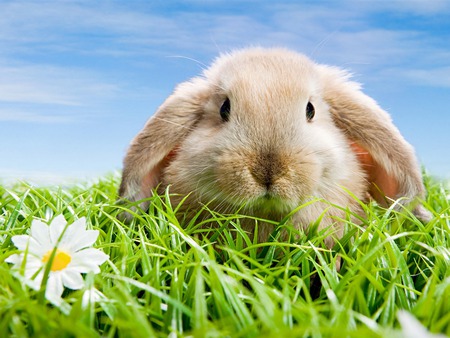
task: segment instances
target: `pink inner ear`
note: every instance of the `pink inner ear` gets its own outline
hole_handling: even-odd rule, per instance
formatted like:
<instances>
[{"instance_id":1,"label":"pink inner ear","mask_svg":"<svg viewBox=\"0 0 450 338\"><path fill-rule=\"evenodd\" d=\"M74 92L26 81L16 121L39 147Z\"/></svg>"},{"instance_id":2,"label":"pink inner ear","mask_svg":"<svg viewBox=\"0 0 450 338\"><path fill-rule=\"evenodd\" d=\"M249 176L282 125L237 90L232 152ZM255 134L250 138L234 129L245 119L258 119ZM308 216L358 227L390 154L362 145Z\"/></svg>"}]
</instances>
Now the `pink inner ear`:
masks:
<instances>
[{"instance_id":1,"label":"pink inner ear","mask_svg":"<svg viewBox=\"0 0 450 338\"><path fill-rule=\"evenodd\" d=\"M166 168L176 155L177 153L178 147L176 147L165 156L163 160L158 163L146 174L142 180L141 184L141 188L144 196L149 196L152 189L156 187L161 181L161 176L163 172L164 168Z\"/></svg>"},{"instance_id":2,"label":"pink inner ear","mask_svg":"<svg viewBox=\"0 0 450 338\"><path fill-rule=\"evenodd\" d=\"M365 148L354 142L350 143L351 148L357 156L359 162L366 173L368 180L370 184L369 188L369 192L374 199L382 205L387 205L385 197L396 198L398 193L398 182L393 176L389 175L383 167L374 160L372 156Z\"/></svg>"}]
</instances>

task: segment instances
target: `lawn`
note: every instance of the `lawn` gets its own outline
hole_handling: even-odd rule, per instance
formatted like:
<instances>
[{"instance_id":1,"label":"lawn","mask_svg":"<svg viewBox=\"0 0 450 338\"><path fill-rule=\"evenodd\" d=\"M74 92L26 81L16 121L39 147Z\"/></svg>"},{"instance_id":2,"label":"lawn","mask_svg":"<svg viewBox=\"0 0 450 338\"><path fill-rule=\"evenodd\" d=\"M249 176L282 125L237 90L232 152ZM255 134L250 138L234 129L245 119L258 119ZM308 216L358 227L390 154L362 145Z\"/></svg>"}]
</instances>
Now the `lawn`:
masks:
<instances>
[{"instance_id":1,"label":"lawn","mask_svg":"<svg viewBox=\"0 0 450 338\"><path fill-rule=\"evenodd\" d=\"M239 228L241 216L210 214L216 229L206 231L199 220L175 217L176 205L171 205L167 195L153 197L149 213L137 214L133 222L126 224L116 217L129 206L116 204L119 177L111 175L93 184L75 184L63 187L34 187L22 183L0 189L0 331L4 336L25 337L317 337L406 337L405 332L415 326L414 316L421 324L415 332L422 330L450 335L450 210L449 190L446 183L426 176L428 192L426 206L435 216L429 224L422 224L408 211L383 210L375 205L366 206L367 218L359 224L346 223L344 237L329 251L323 243L326 233L312 229L307 235L292 228L288 220L274 225L273 240L267 243L257 243ZM109 255L109 259L101 265L99 274L83 274L86 286L78 290L65 289L62 296L65 306L55 306L45 298L45 286L40 290L29 289L5 259L18 252L11 236L27 234L34 219L48 223L61 213L69 224L85 216L88 228L100 231L94 247ZM400 327L398 310L405 310L410 324ZM279 240L280 229L285 229L290 235L288 240ZM337 269L336 260L341 260L341 268ZM97 294L89 302L87 295Z\"/></svg>"}]
</instances>

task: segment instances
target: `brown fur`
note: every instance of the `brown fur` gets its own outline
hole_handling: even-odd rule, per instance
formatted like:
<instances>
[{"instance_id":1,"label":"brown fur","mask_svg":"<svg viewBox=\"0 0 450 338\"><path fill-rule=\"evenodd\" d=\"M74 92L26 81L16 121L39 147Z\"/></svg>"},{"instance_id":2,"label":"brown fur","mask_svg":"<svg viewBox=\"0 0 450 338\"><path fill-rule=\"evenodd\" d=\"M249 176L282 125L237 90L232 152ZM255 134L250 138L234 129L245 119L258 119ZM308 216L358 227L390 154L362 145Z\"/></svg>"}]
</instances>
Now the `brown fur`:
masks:
<instances>
[{"instance_id":1,"label":"brown fur","mask_svg":"<svg viewBox=\"0 0 450 338\"><path fill-rule=\"evenodd\" d=\"M329 201L311 203L292 216L293 223L306 229L322 215L321 227L334 226L337 238L342 235L342 224L338 219L346 216L344 212L331 206L328 202L347 208L357 214L361 213L360 205L347 193L350 191L364 201L369 192L378 201L386 205L393 199L405 196L411 204L425 195L419 168L412 147L405 141L387 113L370 98L362 93L358 85L350 81L347 73L339 69L315 64L302 55L282 49L265 49L253 48L221 56L203 75L179 86L159 109L133 141L125 158L123 176L119 192L122 198L136 201L151 195L151 190L158 185L163 190L169 185L175 202L190 193L185 206L191 210L198 210L205 203L218 212L233 212L242 207L241 212L253 216L278 220L300 205L317 198ZM227 97L231 103L230 121L223 121L220 116L220 107ZM308 101L314 105L316 114L311 121L306 121L305 110ZM259 240L265 241L273 226L266 225L260 229ZM423 218L430 216L419 204L416 209ZM243 225L249 232L253 232L253 222Z\"/></svg>"}]
</instances>

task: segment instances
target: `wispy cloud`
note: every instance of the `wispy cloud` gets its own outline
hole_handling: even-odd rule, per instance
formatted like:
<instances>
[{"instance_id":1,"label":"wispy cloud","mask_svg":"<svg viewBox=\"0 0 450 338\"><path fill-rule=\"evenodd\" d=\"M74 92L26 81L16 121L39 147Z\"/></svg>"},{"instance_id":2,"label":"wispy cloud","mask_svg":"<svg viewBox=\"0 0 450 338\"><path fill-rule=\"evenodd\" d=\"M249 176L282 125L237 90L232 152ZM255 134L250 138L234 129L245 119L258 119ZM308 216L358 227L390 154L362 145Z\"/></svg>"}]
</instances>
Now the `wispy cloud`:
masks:
<instances>
[{"instance_id":1,"label":"wispy cloud","mask_svg":"<svg viewBox=\"0 0 450 338\"><path fill-rule=\"evenodd\" d=\"M299 3L258 3L257 9L252 2L236 3L234 11L208 10L208 6L196 7L189 12L173 11L169 16L156 5L152 10L142 11L118 3L76 2L52 2L46 5L35 2L11 2L0 5L0 12L4 13L0 27L0 43L12 48L3 48L3 53L8 54L8 50L14 51L31 44L33 50L55 50L80 53L101 53L118 56L143 55L168 55L183 53L191 57L210 55L233 48L251 44L274 45L284 45L305 51L323 58L332 59L341 64L345 62L372 64L395 60L408 54L416 43L423 43L423 38L413 31L374 28L370 26L371 15L383 11L393 13L413 13L424 16L432 14L449 7L446 0L415 1L358 1L350 0L337 6L334 2L318 3L313 2ZM216 1L214 6L226 6L226 1ZM254 15L249 15L248 8L253 8Z\"/></svg>"},{"instance_id":2,"label":"wispy cloud","mask_svg":"<svg viewBox=\"0 0 450 338\"><path fill-rule=\"evenodd\" d=\"M52 123L50 124L72 123L76 121L76 118L72 115L51 114L45 113L31 112L21 111L17 109L4 109L0 108L0 121L9 122L16 122L39 123Z\"/></svg>"},{"instance_id":3,"label":"wispy cloud","mask_svg":"<svg viewBox=\"0 0 450 338\"><path fill-rule=\"evenodd\" d=\"M128 6L123 6L118 3L82 2L23 2L18 1L0 4L0 10L2 17L0 24L0 44L13 47L9 51L16 52L27 52L30 47L32 52L49 50L54 51L75 51L88 54L100 51L116 50L126 53L122 47L127 45L140 46L164 46L168 49L179 44L187 43L192 37L192 29L186 29L188 23L172 18L168 18L160 14L142 13L138 10L133 10ZM3 53L8 55L8 49L3 49Z\"/></svg>"},{"instance_id":4,"label":"wispy cloud","mask_svg":"<svg viewBox=\"0 0 450 338\"><path fill-rule=\"evenodd\" d=\"M71 67L61 67L38 64L17 63L11 64L6 64L0 61L0 102L19 102L45 104L68 105L82 105L86 98L93 96L97 96L114 95L118 89L116 85L104 82L96 78L96 74L85 70Z\"/></svg>"},{"instance_id":5,"label":"wispy cloud","mask_svg":"<svg viewBox=\"0 0 450 338\"><path fill-rule=\"evenodd\" d=\"M49 171L30 171L22 170L0 169L0 184L10 185L20 181L25 182L28 184L40 186L53 185L57 184L58 185L70 184L83 182L92 182L106 174L104 173L80 171L66 172L62 173L57 171L53 172Z\"/></svg>"},{"instance_id":6,"label":"wispy cloud","mask_svg":"<svg viewBox=\"0 0 450 338\"><path fill-rule=\"evenodd\" d=\"M13 122L65 124L75 122L86 117L88 112L102 110L97 106L116 97L124 90L119 85L102 79L102 75L93 70L84 69L77 67L67 67L27 62L8 61L4 59L0 61L0 121Z\"/></svg>"},{"instance_id":7,"label":"wispy cloud","mask_svg":"<svg viewBox=\"0 0 450 338\"><path fill-rule=\"evenodd\" d=\"M370 24L372 14L382 11L393 13L413 13L425 17L447 7L447 1L416 1L400 1L366 2L348 0L337 6L331 1L326 6L311 2L301 3L261 4L251 13L248 9L254 3L238 3L235 10L212 10L214 6L195 7L189 11L172 11L170 16L156 6L143 11L115 2L27 2L17 1L0 3L2 18L0 24L0 102L71 106L88 105L102 98L117 96L123 89L125 79L118 74L114 80L105 78L106 73L111 73L111 69L105 69L93 60L112 59L123 67L130 63L152 63L155 57L181 55L207 63L218 53L249 45L284 46L304 52L319 61L348 68L367 77L375 77L384 69L388 69L394 80L401 78L421 84L447 86L447 81L431 70L438 68L446 69L448 65L448 48L428 36L413 29L391 29ZM17 109L15 120L58 120L50 115ZM58 56L61 64L53 64L44 56L48 54ZM4 109L0 117L4 120L14 118ZM214 5L226 7L226 1L217 1ZM420 52L425 48L427 53Z\"/></svg>"},{"instance_id":8,"label":"wispy cloud","mask_svg":"<svg viewBox=\"0 0 450 338\"><path fill-rule=\"evenodd\" d=\"M364 7L368 10L373 11L380 11L380 10L393 12L402 13L412 14L424 17L450 10L450 2L447 0L404 0L382 1L373 1L375 2L352 0L347 1L352 5L359 3L359 5Z\"/></svg>"},{"instance_id":9,"label":"wispy cloud","mask_svg":"<svg viewBox=\"0 0 450 338\"><path fill-rule=\"evenodd\" d=\"M422 83L420 84L427 85L437 87L441 87L450 88L450 67L441 67L443 68L421 69L415 69L409 70L405 72L405 77L409 78L417 83Z\"/></svg>"}]
</instances>

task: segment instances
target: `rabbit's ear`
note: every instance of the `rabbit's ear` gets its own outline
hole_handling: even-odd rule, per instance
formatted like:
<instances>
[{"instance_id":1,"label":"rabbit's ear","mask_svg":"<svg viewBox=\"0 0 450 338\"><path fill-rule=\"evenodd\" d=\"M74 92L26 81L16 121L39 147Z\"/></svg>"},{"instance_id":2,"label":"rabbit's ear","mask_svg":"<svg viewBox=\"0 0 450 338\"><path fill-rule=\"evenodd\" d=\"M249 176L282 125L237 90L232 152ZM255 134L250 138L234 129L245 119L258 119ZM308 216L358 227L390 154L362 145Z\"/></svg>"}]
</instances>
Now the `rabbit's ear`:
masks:
<instances>
[{"instance_id":1,"label":"rabbit's ear","mask_svg":"<svg viewBox=\"0 0 450 338\"><path fill-rule=\"evenodd\" d=\"M402 136L392 122L388 113L379 107L376 102L361 91L359 84L349 80L350 75L341 69L325 66L319 66L325 98L335 123L346 135L361 164L367 175L370 185L370 193L375 200L382 205L387 205L394 200L400 198L405 198L404 203L412 203L415 207L414 212L422 221L429 221L431 215L422 205L417 204L418 200L424 198L425 190L422 179L421 171L412 147Z\"/></svg>"},{"instance_id":2,"label":"rabbit's ear","mask_svg":"<svg viewBox=\"0 0 450 338\"><path fill-rule=\"evenodd\" d=\"M201 117L204 109L205 102L208 96L208 86L205 80L201 78L196 78L190 81L180 84L173 93L159 108L153 117L149 119L144 127L132 141L125 158L119 194L121 198L131 201L137 201L151 196L152 190L159 184L163 170L169 163L172 157L176 154L177 148L189 133L194 129L196 124Z\"/></svg>"}]
</instances>

